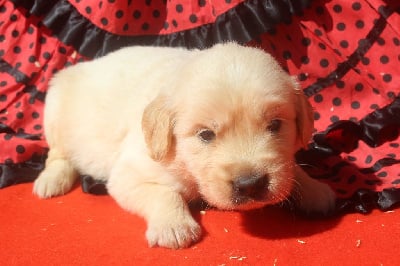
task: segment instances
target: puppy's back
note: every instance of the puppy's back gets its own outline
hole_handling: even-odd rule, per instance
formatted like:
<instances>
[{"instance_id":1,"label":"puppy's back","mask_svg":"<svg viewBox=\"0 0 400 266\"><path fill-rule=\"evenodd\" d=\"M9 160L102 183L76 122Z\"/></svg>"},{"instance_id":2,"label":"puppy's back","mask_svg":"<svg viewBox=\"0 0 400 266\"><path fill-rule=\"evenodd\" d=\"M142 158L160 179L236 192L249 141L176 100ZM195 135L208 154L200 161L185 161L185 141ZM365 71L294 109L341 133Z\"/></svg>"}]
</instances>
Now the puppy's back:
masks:
<instances>
[{"instance_id":1,"label":"puppy's back","mask_svg":"<svg viewBox=\"0 0 400 266\"><path fill-rule=\"evenodd\" d=\"M183 49L144 47L130 47L115 52L93 61L79 64L68 68L56 74L52 81L47 95L44 116L45 135L50 147L55 147L66 155L81 173L91 174L98 178L107 177L110 168L128 131L137 136L141 136L141 116L146 105L162 90L168 90L174 73L187 58L191 52ZM144 142L138 139L138 146Z\"/></svg>"}]
</instances>

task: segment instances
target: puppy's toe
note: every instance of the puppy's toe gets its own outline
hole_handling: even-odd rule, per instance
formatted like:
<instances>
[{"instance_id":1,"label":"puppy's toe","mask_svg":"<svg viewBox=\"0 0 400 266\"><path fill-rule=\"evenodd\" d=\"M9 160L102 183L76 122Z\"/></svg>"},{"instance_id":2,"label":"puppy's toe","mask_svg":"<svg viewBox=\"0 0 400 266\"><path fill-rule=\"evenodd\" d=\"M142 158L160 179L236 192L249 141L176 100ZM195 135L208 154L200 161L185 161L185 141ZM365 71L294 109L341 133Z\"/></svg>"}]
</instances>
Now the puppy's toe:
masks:
<instances>
[{"instance_id":1,"label":"puppy's toe","mask_svg":"<svg viewBox=\"0 0 400 266\"><path fill-rule=\"evenodd\" d=\"M67 171L63 171L63 169L54 164L45 169L34 182L33 191L39 198L47 198L62 195L69 191L72 187L76 178L73 170Z\"/></svg>"},{"instance_id":2,"label":"puppy's toe","mask_svg":"<svg viewBox=\"0 0 400 266\"><path fill-rule=\"evenodd\" d=\"M162 223L156 222L150 223L146 233L146 237L148 241L150 247L156 246L170 248L174 249L185 248L196 242L200 239L201 235L201 230L200 226L196 223L192 217L187 217L186 219L174 221L169 221Z\"/></svg>"},{"instance_id":3,"label":"puppy's toe","mask_svg":"<svg viewBox=\"0 0 400 266\"><path fill-rule=\"evenodd\" d=\"M310 186L301 188L301 192L297 200L299 201L298 204L301 210L309 214L313 213L317 213L328 214L332 213L335 208L336 198L335 194L329 185L314 180Z\"/></svg>"},{"instance_id":4,"label":"puppy's toe","mask_svg":"<svg viewBox=\"0 0 400 266\"><path fill-rule=\"evenodd\" d=\"M69 185L62 182L63 181L46 174L42 174L35 180L33 189L33 193L37 195L38 197L43 198L47 198L64 194L65 192L69 190Z\"/></svg>"}]
</instances>

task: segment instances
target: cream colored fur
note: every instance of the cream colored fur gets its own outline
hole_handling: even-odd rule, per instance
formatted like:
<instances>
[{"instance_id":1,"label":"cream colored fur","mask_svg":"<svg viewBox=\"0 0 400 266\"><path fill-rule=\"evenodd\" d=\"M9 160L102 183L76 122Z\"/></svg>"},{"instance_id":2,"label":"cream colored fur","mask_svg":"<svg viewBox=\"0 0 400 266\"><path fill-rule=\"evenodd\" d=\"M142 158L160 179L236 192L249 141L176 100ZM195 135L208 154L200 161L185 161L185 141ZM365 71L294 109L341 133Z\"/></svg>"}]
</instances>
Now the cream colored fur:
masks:
<instances>
[{"instance_id":1,"label":"cream colored fur","mask_svg":"<svg viewBox=\"0 0 400 266\"><path fill-rule=\"evenodd\" d=\"M258 49L228 43L218 45L202 51L173 48L138 47L125 48L93 61L76 65L60 72L53 79L46 99L44 127L50 150L45 169L34 183L34 193L43 198L61 195L70 190L79 173L90 175L98 179L107 180L107 188L111 196L125 209L144 217L148 224L146 236L150 246L156 245L171 248L184 248L200 239L201 228L191 215L187 203L201 197L211 205L221 209L249 209L286 200L294 190L299 207L306 211L326 212L333 208L335 196L328 186L312 179L295 164L294 153L309 141L313 127L312 110L301 91L291 77L285 73L270 55ZM233 184L237 178L245 176L266 176L269 182L258 199L247 199L242 202L236 199ZM275 120L280 122L278 128L270 129ZM208 135L201 135L205 130Z\"/></svg>"}]
</instances>

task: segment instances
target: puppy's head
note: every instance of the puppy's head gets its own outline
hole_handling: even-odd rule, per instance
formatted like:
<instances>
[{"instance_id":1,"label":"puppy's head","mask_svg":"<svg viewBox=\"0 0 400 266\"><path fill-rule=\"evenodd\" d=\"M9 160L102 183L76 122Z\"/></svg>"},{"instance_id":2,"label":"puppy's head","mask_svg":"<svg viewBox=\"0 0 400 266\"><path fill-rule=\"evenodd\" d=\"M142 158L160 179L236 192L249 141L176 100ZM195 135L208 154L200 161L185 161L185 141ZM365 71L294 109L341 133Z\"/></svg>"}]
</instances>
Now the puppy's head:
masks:
<instances>
[{"instance_id":1,"label":"puppy's head","mask_svg":"<svg viewBox=\"0 0 400 266\"><path fill-rule=\"evenodd\" d=\"M183 70L181 82L177 82L177 89L170 95L158 96L146 109L143 116L143 130L152 158L166 164L178 177L194 179L197 184L200 193L211 205L224 209L242 209L258 207L284 200L291 192L294 182L294 153L308 142L313 128L312 111L309 104L293 79L283 71L271 56L257 49L245 47L230 43L216 46L210 49L199 52Z\"/></svg>"}]
</instances>

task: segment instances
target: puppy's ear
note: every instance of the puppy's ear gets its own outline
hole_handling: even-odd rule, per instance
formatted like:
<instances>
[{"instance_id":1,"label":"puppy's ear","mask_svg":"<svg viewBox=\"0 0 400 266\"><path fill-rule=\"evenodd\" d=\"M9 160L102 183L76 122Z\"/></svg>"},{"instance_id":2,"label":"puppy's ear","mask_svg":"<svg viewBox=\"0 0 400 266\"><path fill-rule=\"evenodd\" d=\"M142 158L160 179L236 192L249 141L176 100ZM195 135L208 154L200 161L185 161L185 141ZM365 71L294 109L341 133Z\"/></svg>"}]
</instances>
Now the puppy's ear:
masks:
<instances>
[{"instance_id":1,"label":"puppy's ear","mask_svg":"<svg viewBox=\"0 0 400 266\"><path fill-rule=\"evenodd\" d=\"M147 146L149 150L151 158L156 161L162 161L168 153L171 146L172 139L173 121L173 113L167 102L167 97L163 96L158 96L151 102L147 106L144 111L142 118L142 128Z\"/></svg>"},{"instance_id":2,"label":"puppy's ear","mask_svg":"<svg viewBox=\"0 0 400 266\"><path fill-rule=\"evenodd\" d=\"M299 87L295 81L295 99L296 117L297 137L297 141L300 147L306 148L311 138L314 127L313 110L311 105L307 99L303 92Z\"/></svg>"}]
</instances>

